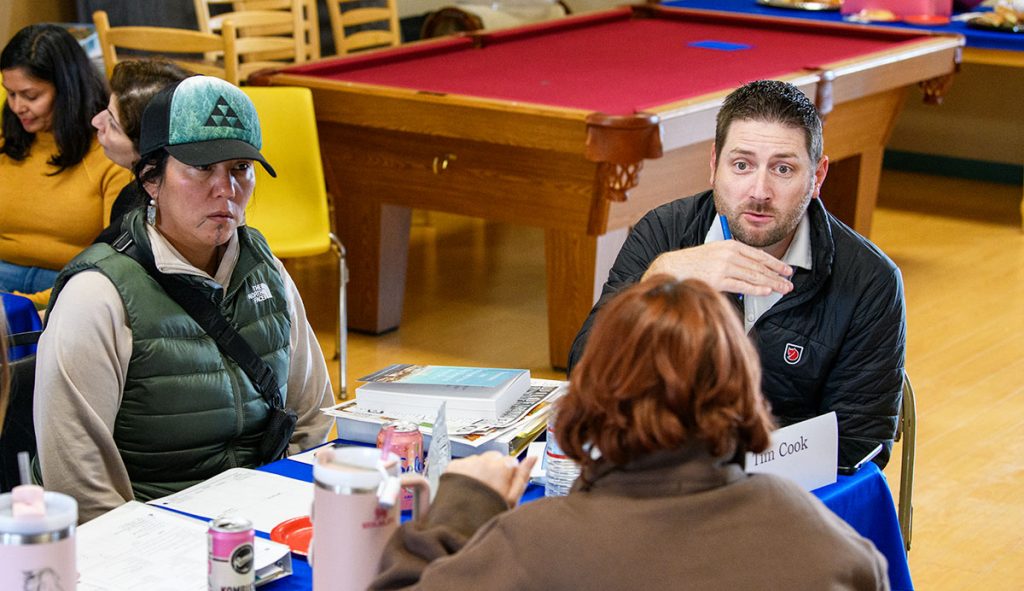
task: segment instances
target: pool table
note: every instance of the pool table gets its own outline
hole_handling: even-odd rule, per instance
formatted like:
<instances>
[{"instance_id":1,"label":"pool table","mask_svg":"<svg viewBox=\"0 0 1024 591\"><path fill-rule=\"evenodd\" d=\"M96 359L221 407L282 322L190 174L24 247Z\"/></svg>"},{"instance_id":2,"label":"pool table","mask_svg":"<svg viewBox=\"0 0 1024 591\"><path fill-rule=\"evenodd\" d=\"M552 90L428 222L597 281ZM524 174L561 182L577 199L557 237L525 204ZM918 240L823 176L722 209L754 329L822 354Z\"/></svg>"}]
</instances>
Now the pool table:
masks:
<instances>
[{"instance_id":1,"label":"pool table","mask_svg":"<svg viewBox=\"0 0 1024 591\"><path fill-rule=\"evenodd\" d=\"M335 199L337 229L349 252L349 328L378 334L398 327L402 309L411 208L431 209L545 229L549 353L552 366L564 368L573 337L590 309L631 224L654 206L707 188L715 117L724 96L745 82L768 77L792 82L814 99L825 119L825 151L832 162L822 195L827 207L860 232L869 233L884 146L907 89L919 84L930 101L941 97L958 65L963 40L960 36L639 5L494 32L469 33L355 56L331 58L260 75L251 83L305 86L313 92L327 184Z\"/></svg>"}]
</instances>

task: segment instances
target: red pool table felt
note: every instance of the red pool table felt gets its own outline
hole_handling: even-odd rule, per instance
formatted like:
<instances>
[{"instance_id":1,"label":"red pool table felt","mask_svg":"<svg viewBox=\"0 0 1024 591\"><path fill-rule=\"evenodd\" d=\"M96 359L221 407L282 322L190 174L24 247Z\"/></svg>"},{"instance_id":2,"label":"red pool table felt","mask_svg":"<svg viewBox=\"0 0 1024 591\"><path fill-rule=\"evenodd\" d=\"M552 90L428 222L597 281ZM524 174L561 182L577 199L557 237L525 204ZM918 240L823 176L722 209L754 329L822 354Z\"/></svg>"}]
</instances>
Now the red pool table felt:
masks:
<instances>
[{"instance_id":1,"label":"red pool table felt","mask_svg":"<svg viewBox=\"0 0 1024 591\"><path fill-rule=\"evenodd\" d=\"M627 9L617 14L578 19L569 24L553 23L507 33L501 31L481 35L483 47L475 47L472 38L464 37L424 46L413 45L381 56L370 55L287 68L285 72L341 81L405 88L430 93L463 95L587 110L619 115L629 114L727 88L733 88L756 79L775 78L801 70L891 49L922 37L914 32L869 30L858 32L844 26L786 25L751 26L752 21L704 22L686 15L670 18L631 18Z\"/></svg>"}]
</instances>

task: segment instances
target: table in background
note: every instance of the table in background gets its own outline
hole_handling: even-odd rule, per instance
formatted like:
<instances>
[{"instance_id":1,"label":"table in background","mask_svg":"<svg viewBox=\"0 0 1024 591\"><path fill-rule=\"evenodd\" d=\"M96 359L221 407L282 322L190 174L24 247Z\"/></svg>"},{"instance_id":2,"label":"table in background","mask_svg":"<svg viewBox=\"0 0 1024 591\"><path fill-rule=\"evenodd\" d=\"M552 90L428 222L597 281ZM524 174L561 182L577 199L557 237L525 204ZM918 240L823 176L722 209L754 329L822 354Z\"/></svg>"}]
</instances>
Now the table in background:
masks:
<instances>
[{"instance_id":1,"label":"table in background","mask_svg":"<svg viewBox=\"0 0 1024 591\"><path fill-rule=\"evenodd\" d=\"M0 293L7 321L8 333L12 334L40 330L42 325L39 315L33 303L25 297L7 293ZM8 354L8 360L13 361L34 353L36 349L35 345L26 345L12 348Z\"/></svg>"},{"instance_id":2,"label":"table in background","mask_svg":"<svg viewBox=\"0 0 1024 591\"><path fill-rule=\"evenodd\" d=\"M877 23L905 29L938 33L950 33L963 35L966 43L962 56L963 62L976 64L1014 68L1024 68L1024 35L971 28L961 21L953 21L947 24L927 26L902 23ZM778 18L792 17L819 22L833 23L844 22L839 11L811 11L781 8L759 5L753 0L671 0L662 3L667 6L689 9L702 9L726 11L732 13ZM1024 198L1022 198L1020 210L1024 224Z\"/></svg>"},{"instance_id":3,"label":"table in background","mask_svg":"<svg viewBox=\"0 0 1024 591\"><path fill-rule=\"evenodd\" d=\"M945 81L953 72L962 39L897 30L795 20L782 24L758 17L635 5L514 29L423 42L349 58L332 58L254 78L253 83L310 87L313 92L327 183L335 198L336 228L347 249L350 272L348 320L351 329L378 334L399 327L407 261L410 208L432 209L545 229L550 364L564 368L573 338L590 310L630 226L653 207L707 188L715 117L725 94L758 77L790 81L816 100L828 119L824 137L832 159L822 196L831 211L864 234L869 233L885 142L907 89L925 80ZM934 83L927 90L934 95L942 86Z\"/></svg>"},{"instance_id":4,"label":"table in background","mask_svg":"<svg viewBox=\"0 0 1024 591\"><path fill-rule=\"evenodd\" d=\"M889 579L893 591L909 591L913 589L909 568L892 496L884 475L875 464L870 462L853 476L838 476L837 483L812 491L822 502L863 536L871 540L889 562ZM293 556L293 575L284 579L270 583L260 588L269 591L307 591L312 588L311 569L305 558ZM260 468L260 470L304 481L312 481L312 466L285 459ZM544 496L544 488L531 483L522 497L522 502L529 502Z\"/></svg>"}]
</instances>

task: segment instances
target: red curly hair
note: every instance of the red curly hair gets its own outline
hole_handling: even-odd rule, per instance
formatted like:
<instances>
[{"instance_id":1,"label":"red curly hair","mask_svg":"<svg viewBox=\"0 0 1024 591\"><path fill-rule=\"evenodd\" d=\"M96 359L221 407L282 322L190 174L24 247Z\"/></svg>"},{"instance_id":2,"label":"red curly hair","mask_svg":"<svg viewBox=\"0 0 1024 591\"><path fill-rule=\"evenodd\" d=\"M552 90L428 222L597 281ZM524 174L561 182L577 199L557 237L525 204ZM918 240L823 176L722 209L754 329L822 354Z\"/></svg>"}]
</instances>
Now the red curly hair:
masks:
<instances>
[{"instance_id":1,"label":"red curly hair","mask_svg":"<svg viewBox=\"0 0 1024 591\"><path fill-rule=\"evenodd\" d=\"M666 275L658 275L623 291L598 313L582 360L574 370L567 395L559 403L554 433L566 454L585 467L596 462L586 450L591 444L600 450L602 460L621 465L657 451L675 449L691 442L700 442L716 457L738 450L760 452L767 448L773 420L760 388L760 368L757 355L727 299L700 280L678 281Z\"/></svg>"}]
</instances>

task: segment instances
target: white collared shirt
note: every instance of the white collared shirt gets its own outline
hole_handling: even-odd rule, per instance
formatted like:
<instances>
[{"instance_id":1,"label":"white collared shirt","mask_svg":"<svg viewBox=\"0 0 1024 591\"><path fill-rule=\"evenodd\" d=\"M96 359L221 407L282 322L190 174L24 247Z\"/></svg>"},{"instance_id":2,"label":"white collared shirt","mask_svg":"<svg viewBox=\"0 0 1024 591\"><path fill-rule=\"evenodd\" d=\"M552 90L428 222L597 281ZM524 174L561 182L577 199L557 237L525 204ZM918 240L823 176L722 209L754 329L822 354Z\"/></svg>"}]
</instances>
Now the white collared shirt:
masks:
<instances>
[{"instance_id":1,"label":"white collared shirt","mask_svg":"<svg viewBox=\"0 0 1024 591\"><path fill-rule=\"evenodd\" d=\"M798 267L809 270L812 268L812 250L810 238L810 223L805 212L797 227L792 241L781 260L791 267ZM748 334L757 320L783 297L781 293L773 292L766 296L753 296L747 295L743 296L744 314L744 328ZM724 240L724 236L717 214L714 221L705 237L704 244Z\"/></svg>"},{"instance_id":2,"label":"white collared shirt","mask_svg":"<svg viewBox=\"0 0 1024 591\"><path fill-rule=\"evenodd\" d=\"M154 263L158 270L165 274L182 274L197 275L214 282L223 289L228 285L232 274L240 256L240 246L237 232L233 232L221 257L218 268L213 277L201 269L194 266L159 232L152 226L147 224L146 228L154 258Z\"/></svg>"}]
</instances>

